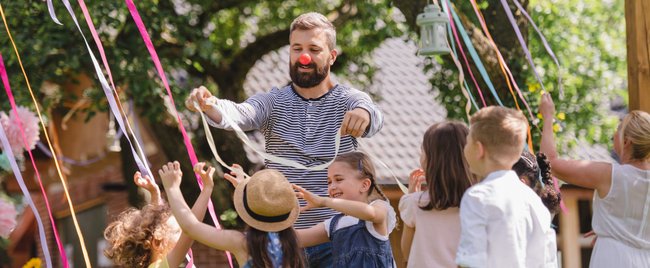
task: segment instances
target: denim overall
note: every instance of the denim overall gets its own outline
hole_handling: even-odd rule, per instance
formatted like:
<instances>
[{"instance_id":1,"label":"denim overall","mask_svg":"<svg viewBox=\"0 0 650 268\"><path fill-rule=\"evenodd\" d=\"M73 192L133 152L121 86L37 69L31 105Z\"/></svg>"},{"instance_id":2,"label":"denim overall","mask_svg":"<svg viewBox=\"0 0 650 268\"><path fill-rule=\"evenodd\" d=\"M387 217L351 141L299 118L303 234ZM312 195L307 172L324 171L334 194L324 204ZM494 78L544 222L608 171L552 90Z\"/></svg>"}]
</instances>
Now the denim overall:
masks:
<instances>
[{"instance_id":1,"label":"denim overall","mask_svg":"<svg viewBox=\"0 0 650 268\"><path fill-rule=\"evenodd\" d=\"M394 260L389 240L383 241L376 238L367 230L365 221L361 220L356 224L338 230L334 230L343 214L339 214L334 216L329 227L330 231L330 240L332 241L333 263L333 267L346 267L365 268L378 267L393 268Z\"/></svg>"}]
</instances>

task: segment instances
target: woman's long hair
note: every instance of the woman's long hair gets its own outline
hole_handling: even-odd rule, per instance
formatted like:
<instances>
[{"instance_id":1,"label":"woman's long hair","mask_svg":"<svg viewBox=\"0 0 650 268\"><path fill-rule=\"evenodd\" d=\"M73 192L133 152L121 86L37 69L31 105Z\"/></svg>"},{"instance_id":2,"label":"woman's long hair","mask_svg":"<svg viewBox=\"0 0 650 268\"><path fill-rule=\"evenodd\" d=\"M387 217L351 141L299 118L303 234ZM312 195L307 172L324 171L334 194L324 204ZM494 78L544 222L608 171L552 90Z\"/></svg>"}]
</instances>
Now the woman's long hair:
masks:
<instances>
[{"instance_id":1,"label":"woman's long hair","mask_svg":"<svg viewBox=\"0 0 650 268\"><path fill-rule=\"evenodd\" d=\"M441 122L433 125L425 132L422 145L423 152L425 156L425 164L424 168L427 185L428 187L429 203L419 208L425 210L444 210L451 207L459 207L461 199L464 193L475 181L474 176L470 173L468 164L464 156L463 150L466 143L469 130L465 124L458 122Z\"/></svg>"},{"instance_id":2,"label":"woman's long hair","mask_svg":"<svg viewBox=\"0 0 650 268\"><path fill-rule=\"evenodd\" d=\"M273 267L273 263L267 250L267 246L269 241L268 236L268 232L259 230L249 226L246 232L246 239L248 252L254 268L262 268ZM302 268L306 267L303 249L299 247L296 234L293 228L291 227L278 232L278 234L282 249L282 268Z\"/></svg>"}]
</instances>

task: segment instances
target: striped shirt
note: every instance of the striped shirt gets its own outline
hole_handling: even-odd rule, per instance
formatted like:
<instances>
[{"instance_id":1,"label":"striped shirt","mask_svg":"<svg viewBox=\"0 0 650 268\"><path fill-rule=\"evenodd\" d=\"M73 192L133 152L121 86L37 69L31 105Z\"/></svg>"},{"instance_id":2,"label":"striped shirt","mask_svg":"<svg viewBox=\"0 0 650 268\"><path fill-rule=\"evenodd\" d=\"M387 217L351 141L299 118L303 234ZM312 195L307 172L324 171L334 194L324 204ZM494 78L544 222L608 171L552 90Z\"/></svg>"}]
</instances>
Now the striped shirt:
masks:
<instances>
[{"instance_id":1,"label":"striped shirt","mask_svg":"<svg viewBox=\"0 0 650 268\"><path fill-rule=\"evenodd\" d=\"M324 95L315 99L305 99L296 92L290 84L280 89L274 87L270 92L257 94L238 104L228 100L217 99L214 104L245 131L254 130L260 130L265 138L265 149L267 153L295 161L306 166L313 166L329 162L334 157L335 149L335 136L341 125L346 112L356 108L362 108L369 112L371 123L363 137L370 137L379 131L383 124L383 117L379 109L372 101L368 94L358 90L341 85L336 85ZM327 196L327 170L312 171L293 168L266 160L266 167L276 169L282 172L290 181L320 196ZM327 208L318 208L301 213L294 227L298 229L308 228L333 216L334 212ZM357 147L357 140L349 134L341 138L339 154L355 151ZM211 125L218 128L233 130L223 119L220 124L210 121ZM300 200L301 206L305 205L304 200Z\"/></svg>"}]
</instances>

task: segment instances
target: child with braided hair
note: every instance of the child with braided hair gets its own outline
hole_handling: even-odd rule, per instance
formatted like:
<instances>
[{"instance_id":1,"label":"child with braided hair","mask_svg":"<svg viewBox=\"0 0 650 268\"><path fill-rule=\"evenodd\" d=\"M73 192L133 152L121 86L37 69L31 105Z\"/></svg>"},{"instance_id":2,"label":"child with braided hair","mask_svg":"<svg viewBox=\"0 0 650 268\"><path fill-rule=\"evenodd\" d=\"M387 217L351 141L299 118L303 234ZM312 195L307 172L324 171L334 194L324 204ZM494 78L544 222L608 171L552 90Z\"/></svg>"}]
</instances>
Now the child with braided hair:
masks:
<instances>
[{"instance_id":1,"label":"child with braided hair","mask_svg":"<svg viewBox=\"0 0 650 268\"><path fill-rule=\"evenodd\" d=\"M300 186L294 185L294 189L298 191L297 195L308 203L302 210L323 207L328 207L341 213L322 223L307 229L297 230L300 245L304 247L313 246L331 241L333 245L332 257L333 261L333 267L394 267L394 260L389 239L389 235L396 225L396 214L376 182L375 169L368 156L360 152L352 152L338 156L328 168L328 189L329 197L322 197L314 194Z\"/></svg>"},{"instance_id":2,"label":"child with braided hair","mask_svg":"<svg viewBox=\"0 0 650 268\"><path fill-rule=\"evenodd\" d=\"M561 194L555 188L551 173L551 166L547 156L544 153L538 152L535 156L527 150L524 150L519 160L513 165L513 169L517 174L522 182L530 187L539 195L542 200L542 202L548 209L552 217L557 214L560 210Z\"/></svg>"},{"instance_id":3,"label":"child with braided hair","mask_svg":"<svg viewBox=\"0 0 650 268\"><path fill-rule=\"evenodd\" d=\"M551 173L551 166L547 156L543 153L539 152L535 155L525 149L521 155L520 159L514 164L512 168L519 177L522 182L530 187L539 195L543 204L549 211L552 219L560 210L561 194L555 187ZM546 265L550 267L557 267L557 253L556 232L553 230L547 233L546 247L549 254L546 255Z\"/></svg>"}]
</instances>

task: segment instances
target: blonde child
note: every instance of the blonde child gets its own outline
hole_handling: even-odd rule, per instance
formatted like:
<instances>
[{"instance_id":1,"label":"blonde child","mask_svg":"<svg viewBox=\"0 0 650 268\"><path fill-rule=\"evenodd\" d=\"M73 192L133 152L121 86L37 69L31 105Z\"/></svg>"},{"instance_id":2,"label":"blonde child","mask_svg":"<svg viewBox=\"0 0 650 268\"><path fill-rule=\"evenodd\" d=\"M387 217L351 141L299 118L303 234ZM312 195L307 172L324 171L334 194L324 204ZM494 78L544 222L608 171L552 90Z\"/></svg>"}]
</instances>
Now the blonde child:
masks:
<instances>
[{"instance_id":1,"label":"blonde child","mask_svg":"<svg viewBox=\"0 0 650 268\"><path fill-rule=\"evenodd\" d=\"M423 170L416 170L411 174L409 184L409 194L405 195L400 199L399 208L404 225L402 233L401 246L403 255L408 261L408 267L454 267L456 251L460 240L460 223L459 208L462 195L474 182L474 178L469 171L463 152L469 129L461 122L443 122L434 124L425 132L422 144L421 166ZM426 190L419 191L422 181L421 177L426 179Z\"/></svg>"},{"instance_id":2,"label":"blonde child","mask_svg":"<svg viewBox=\"0 0 650 268\"><path fill-rule=\"evenodd\" d=\"M292 226L299 214L299 208L298 201L290 183L280 172L270 169L263 170L256 173L248 179L242 179L242 176L233 177L229 175L225 177L236 185L233 199L236 210L242 220L249 225L246 233L233 230L218 230L211 226L203 223L194 216L185 202L179 188L182 176L178 163L174 162L163 166L159 172L167 193L172 212L185 233L194 240L216 249L232 252L241 267L269 267L300 268L305 267L304 259Z\"/></svg>"},{"instance_id":3,"label":"blonde child","mask_svg":"<svg viewBox=\"0 0 650 268\"><path fill-rule=\"evenodd\" d=\"M154 180L147 176L143 177L137 171L134 176L134 181L137 186L146 190L151 194L151 203L146 205L141 209L129 209L121 213L116 220L105 229L104 236L108 243L108 247L103 253L118 266L129 267L154 267L158 268L177 267L182 263L186 254L194 241L182 233L168 206L160 197L160 190ZM212 174L215 169L203 170L204 164L199 162L193 169L200 174L204 187L191 210L196 217L203 219L213 187Z\"/></svg>"},{"instance_id":4,"label":"blonde child","mask_svg":"<svg viewBox=\"0 0 650 268\"><path fill-rule=\"evenodd\" d=\"M568 160L560 159L556 151L553 130L553 122L555 107L550 95L545 93L539 107L544 120L541 151L547 154L553 167L552 171L555 176L569 183L596 190L594 197L592 226L597 238L591 257L590 267L650 267L650 114L639 110L630 112L619 125L613 138L614 149L620 160L620 164L580 160Z\"/></svg>"},{"instance_id":5,"label":"blonde child","mask_svg":"<svg viewBox=\"0 0 650 268\"><path fill-rule=\"evenodd\" d=\"M550 214L534 191L520 181L515 172L510 169L519 158L525 143L528 123L523 113L509 108L492 106L481 109L470 118L470 129L464 153L470 169L481 181L467 190L463 195L460 208L461 226L461 236L455 262L462 267L545 267L551 253L548 248L547 237L551 231L551 223Z\"/></svg>"},{"instance_id":6,"label":"blonde child","mask_svg":"<svg viewBox=\"0 0 650 268\"><path fill-rule=\"evenodd\" d=\"M301 246L306 247L332 241L332 267L394 267L394 260L389 239L389 235L396 225L396 215L382 191L376 183L375 169L367 155L360 152L352 152L338 156L327 170L328 197L322 197L314 194L299 186L294 185L299 197L303 198L308 204L301 210L324 207L328 207L341 213L322 223L307 229L298 230L298 235Z\"/></svg>"}]
</instances>

